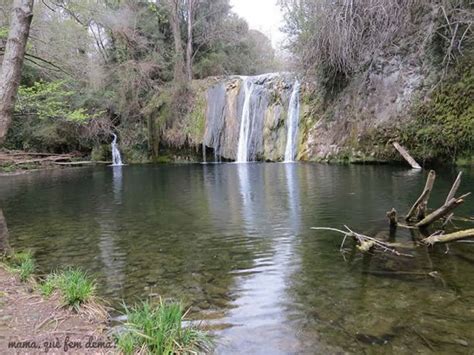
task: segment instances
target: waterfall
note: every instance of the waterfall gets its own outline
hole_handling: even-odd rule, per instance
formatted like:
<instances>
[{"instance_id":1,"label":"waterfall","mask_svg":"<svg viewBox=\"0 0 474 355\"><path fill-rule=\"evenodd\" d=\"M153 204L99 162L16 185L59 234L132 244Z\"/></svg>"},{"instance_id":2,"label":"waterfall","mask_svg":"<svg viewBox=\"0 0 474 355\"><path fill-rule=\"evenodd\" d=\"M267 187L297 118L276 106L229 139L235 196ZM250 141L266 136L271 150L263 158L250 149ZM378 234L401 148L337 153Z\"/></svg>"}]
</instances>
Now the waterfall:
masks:
<instances>
[{"instance_id":1,"label":"waterfall","mask_svg":"<svg viewBox=\"0 0 474 355\"><path fill-rule=\"evenodd\" d=\"M206 146L204 142L202 144L202 148L203 162L204 164L207 163L206 158Z\"/></svg>"},{"instance_id":2,"label":"waterfall","mask_svg":"<svg viewBox=\"0 0 474 355\"><path fill-rule=\"evenodd\" d=\"M293 162L296 154L296 148L298 131L299 117L299 94L300 84L297 79L294 84L290 99L288 112L287 135L287 140L284 159L285 162Z\"/></svg>"},{"instance_id":3,"label":"waterfall","mask_svg":"<svg viewBox=\"0 0 474 355\"><path fill-rule=\"evenodd\" d=\"M242 116L240 124L240 128L238 146L237 157L236 162L242 163L248 161L248 149L250 134L251 116L251 104L252 94L254 90L254 83L247 77L243 78L244 96L244 102L242 112Z\"/></svg>"},{"instance_id":4,"label":"waterfall","mask_svg":"<svg viewBox=\"0 0 474 355\"><path fill-rule=\"evenodd\" d=\"M209 89L207 95L207 109L206 113L207 121L206 128L203 141L203 145L214 148L214 160L216 163L219 159L217 157L222 155L221 148L222 135L224 130L225 123L226 95L226 89L225 85L221 83L214 86Z\"/></svg>"},{"instance_id":5,"label":"waterfall","mask_svg":"<svg viewBox=\"0 0 474 355\"><path fill-rule=\"evenodd\" d=\"M243 83L242 82L244 96L241 115L236 162L241 163L255 160L262 151L263 139L263 133L265 114L268 107L272 90L269 88L275 83L275 79L279 77L279 73L270 73L256 76L242 77Z\"/></svg>"},{"instance_id":6,"label":"waterfall","mask_svg":"<svg viewBox=\"0 0 474 355\"><path fill-rule=\"evenodd\" d=\"M111 142L112 156L112 165L115 166L122 166L123 164L121 158L120 152L117 147L117 134L116 136L113 132L112 134L114 138L112 144Z\"/></svg>"},{"instance_id":7,"label":"waterfall","mask_svg":"<svg viewBox=\"0 0 474 355\"><path fill-rule=\"evenodd\" d=\"M207 100L205 129L203 139L203 144L214 149L214 161L218 162L222 159L233 160L240 163L264 159L269 160L281 160L285 154L285 144L287 137L287 128L285 124L286 111L289 105L290 98L294 85L294 74L288 73L269 73L255 76L233 76L215 84L208 89L206 95ZM208 155L207 160L211 160Z\"/></svg>"}]
</instances>

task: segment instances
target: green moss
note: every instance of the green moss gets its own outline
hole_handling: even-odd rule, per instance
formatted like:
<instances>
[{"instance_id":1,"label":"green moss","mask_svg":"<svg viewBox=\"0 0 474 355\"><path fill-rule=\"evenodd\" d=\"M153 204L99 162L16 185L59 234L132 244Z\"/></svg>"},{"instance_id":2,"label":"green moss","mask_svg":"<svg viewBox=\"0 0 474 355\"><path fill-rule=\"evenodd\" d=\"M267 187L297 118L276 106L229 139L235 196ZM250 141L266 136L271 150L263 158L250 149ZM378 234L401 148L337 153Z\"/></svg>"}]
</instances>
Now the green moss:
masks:
<instances>
[{"instance_id":1,"label":"green moss","mask_svg":"<svg viewBox=\"0 0 474 355\"><path fill-rule=\"evenodd\" d=\"M94 146L91 152L91 160L96 161L103 161L110 160L111 158L111 150L110 145L105 144L101 144L103 145Z\"/></svg>"},{"instance_id":2,"label":"green moss","mask_svg":"<svg viewBox=\"0 0 474 355\"><path fill-rule=\"evenodd\" d=\"M200 91L195 93L195 99L194 104L187 118L184 130L186 134L190 139L190 141L196 144L202 142L204 134L205 129L206 113L206 101L205 92Z\"/></svg>"},{"instance_id":3,"label":"green moss","mask_svg":"<svg viewBox=\"0 0 474 355\"><path fill-rule=\"evenodd\" d=\"M0 166L0 172L5 173L10 173L16 171L16 169L14 165L4 165Z\"/></svg>"},{"instance_id":4,"label":"green moss","mask_svg":"<svg viewBox=\"0 0 474 355\"><path fill-rule=\"evenodd\" d=\"M456 165L459 166L467 166L474 165L474 155L473 155L469 157L458 158L456 161Z\"/></svg>"},{"instance_id":5,"label":"green moss","mask_svg":"<svg viewBox=\"0 0 474 355\"><path fill-rule=\"evenodd\" d=\"M414 107L414 120L400 131L400 137L401 143L406 145L414 156L422 159L437 160L444 162L454 162L458 159L472 156L474 151L474 103L472 99L474 92L474 68L472 63L458 65L448 78L434 91L429 101L421 102Z\"/></svg>"},{"instance_id":6,"label":"green moss","mask_svg":"<svg viewBox=\"0 0 474 355\"><path fill-rule=\"evenodd\" d=\"M161 155L159 156L158 156L155 162L160 164L164 164L173 162L173 158L171 156L167 155Z\"/></svg>"}]
</instances>

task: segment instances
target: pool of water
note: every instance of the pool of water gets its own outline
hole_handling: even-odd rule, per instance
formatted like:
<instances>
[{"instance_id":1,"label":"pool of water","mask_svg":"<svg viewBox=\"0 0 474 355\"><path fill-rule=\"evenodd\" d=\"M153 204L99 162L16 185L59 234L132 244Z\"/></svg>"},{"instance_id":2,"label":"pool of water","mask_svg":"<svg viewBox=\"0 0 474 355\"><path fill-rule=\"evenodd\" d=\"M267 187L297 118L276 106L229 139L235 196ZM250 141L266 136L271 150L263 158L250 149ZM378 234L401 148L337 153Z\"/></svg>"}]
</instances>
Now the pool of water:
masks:
<instances>
[{"instance_id":1,"label":"pool of water","mask_svg":"<svg viewBox=\"0 0 474 355\"><path fill-rule=\"evenodd\" d=\"M39 172L20 176L0 177L0 201L10 230L12 246L18 249L32 248L42 273L66 265L78 265L94 274L98 278L100 294L118 308L123 300L128 303L159 295L181 299L191 307L193 318L203 320L218 336L217 353L277 354L362 352L367 353L414 353L418 352L469 353L474 348L474 244L453 244L447 254L444 247L411 249L414 259L385 255L363 256L347 243L348 251L343 256L339 250L342 236L334 232L310 230L313 225L341 228L345 224L362 233L381 236L389 233L385 212L394 207L401 213L406 212L423 188L426 172L387 166L335 166L315 164L256 163L252 164L217 164L161 165L85 168ZM429 205L436 208L445 199L457 171L448 171L438 175ZM474 170L466 170L460 192L474 190ZM469 199L456 213L466 216L474 215L474 198ZM399 230L396 239L408 244L412 240L408 230Z\"/></svg>"}]
</instances>

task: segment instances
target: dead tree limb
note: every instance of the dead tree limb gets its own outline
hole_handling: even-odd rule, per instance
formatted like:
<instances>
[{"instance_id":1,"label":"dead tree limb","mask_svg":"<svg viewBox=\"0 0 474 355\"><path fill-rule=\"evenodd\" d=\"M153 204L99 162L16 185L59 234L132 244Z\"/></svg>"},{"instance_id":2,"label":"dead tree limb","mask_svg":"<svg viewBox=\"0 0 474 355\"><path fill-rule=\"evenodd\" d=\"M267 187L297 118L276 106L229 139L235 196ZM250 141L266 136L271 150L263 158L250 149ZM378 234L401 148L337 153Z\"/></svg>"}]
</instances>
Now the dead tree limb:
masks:
<instances>
[{"instance_id":1,"label":"dead tree limb","mask_svg":"<svg viewBox=\"0 0 474 355\"><path fill-rule=\"evenodd\" d=\"M413 169L422 169L420 165L413 159L406 149L397 142L393 142L393 145L396 149L402 156L410 165Z\"/></svg>"},{"instance_id":2,"label":"dead tree limb","mask_svg":"<svg viewBox=\"0 0 474 355\"><path fill-rule=\"evenodd\" d=\"M454 198L457 191L460 185L461 182L462 170L457 176L452 186L450 191L447 196L445 203L446 204L453 198Z\"/></svg>"},{"instance_id":3,"label":"dead tree limb","mask_svg":"<svg viewBox=\"0 0 474 355\"><path fill-rule=\"evenodd\" d=\"M413 205L407 214L405 220L409 220L417 213L418 217L421 213L417 210L421 207L422 210L426 210L427 203L433 188L434 182L436 178L436 174L434 170L430 170L428 174L424 189L420 196Z\"/></svg>"},{"instance_id":4,"label":"dead tree limb","mask_svg":"<svg viewBox=\"0 0 474 355\"><path fill-rule=\"evenodd\" d=\"M311 229L316 230L324 230L333 231L344 234L344 238L340 248L342 250L345 241L347 237L352 237L359 243L358 248L361 252L366 252L370 250L375 247L378 247L384 252L388 251L398 256L413 257L413 255L402 253L394 249L394 245L379 240L353 231L345 225L346 231L334 228L326 227L311 227Z\"/></svg>"},{"instance_id":5,"label":"dead tree limb","mask_svg":"<svg viewBox=\"0 0 474 355\"><path fill-rule=\"evenodd\" d=\"M450 191L447 196L445 203L445 204L454 197L460 185L461 182L462 170L457 176L452 186ZM443 227L447 225L452 218L454 214L452 213L450 214L449 214L443 224Z\"/></svg>"},{"instance_id":6,"label":"dead tree limb","mask_svg":"<svg viewBox=\"0 0 474 355\"><path fill-rule=\"evenodd\" d=\"M464 198L471 194L467 193L458 198L453 198L447 203L431 213L415 225L420 228L426 227L434 222L447 215L457 207L464 202Z\"/></svg>"},{"instance_id":7,"label":"dead tree limb","mask_svg":"<svg viewBox=\"0 0 474 355\"><path fill-rule=\"evenodd\" d=\"M71 160L72 156L70 155L61 155L59 156L49 156L41 158L32 159L26 160L18 160L13 163L16 165L38 163L48 162L52 163L60 161Z\"/></svg>"},{"instance_id":8,"label":"dead tree limb","mask_svg":"<svg viewBox=\"0 0 474 355\"><path fill-rule=\"evenodd\" d=\"M428 237L422 240L422 242L428 245L432 245L436 243L446 243L469 238L474 238L474 229L466 229L468 230L464 230L447 234L441 234L436 235L436 234Z\"/></svg>"},{"instance_id":9,"label":"dead tree limb","mask_svg":"<svg viewBox=\"0 0 474 355\"><path fill-rule=\"evenodd\" d=\"M396 227L398 223L397 218L397 212L393 207L391 210L386 213L386 215L390 222L390 226L392 227Z\"/></svg>"}]
</instances>

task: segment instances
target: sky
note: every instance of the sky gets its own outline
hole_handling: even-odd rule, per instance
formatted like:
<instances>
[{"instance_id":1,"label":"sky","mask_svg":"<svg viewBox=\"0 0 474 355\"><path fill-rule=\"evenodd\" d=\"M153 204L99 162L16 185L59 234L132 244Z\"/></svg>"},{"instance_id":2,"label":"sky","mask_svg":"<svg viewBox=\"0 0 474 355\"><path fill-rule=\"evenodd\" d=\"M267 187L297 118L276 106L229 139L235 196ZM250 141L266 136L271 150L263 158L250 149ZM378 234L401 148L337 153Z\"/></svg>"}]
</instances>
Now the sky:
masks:
<instances>
[{"instance_id":1,"label":"sky","mask_svg":"<svg viewBox=\"0 0 474 355\"><path fill-rule=\"evenodd\" d=\"M231 0L230 2L233 7L233 11L243 18L248 22L251 29L255 29L260 31L267 35L271 39L273 47L277 48L280 42L284 39L285 35L279 30L283 23L283 15L277 3L278 0Z\"/></svg>"}]
</instances>

